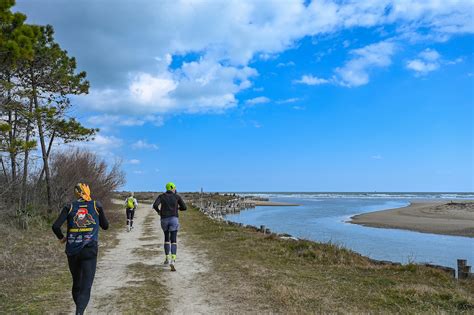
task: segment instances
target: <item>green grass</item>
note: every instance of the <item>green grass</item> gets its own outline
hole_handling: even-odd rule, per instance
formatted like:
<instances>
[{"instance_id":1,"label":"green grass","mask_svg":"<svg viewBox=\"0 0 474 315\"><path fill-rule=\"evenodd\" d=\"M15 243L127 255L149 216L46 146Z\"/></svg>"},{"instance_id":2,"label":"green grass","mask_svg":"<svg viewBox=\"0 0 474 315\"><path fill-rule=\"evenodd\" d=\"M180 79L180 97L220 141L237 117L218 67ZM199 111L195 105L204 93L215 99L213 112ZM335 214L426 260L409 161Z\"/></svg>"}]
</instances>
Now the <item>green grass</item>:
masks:
<instances>
[{"instance_id":1,"label":"green grass","mask_svg":"<svg viewBox=\"0 0 474 315\"><path fill-rule=\"evenodd\" d=\"M212 271L221 278L220 289L231 291L233 298L247 305L255 305L262 311L282 313L347 312L410 313L474 313L474 282L457 282L441 271L417 265L399 266L375 265L368 259L351 251L332 244L321 244L309 241L282 240L274 235L264 235L251 229L241 228L214 221L193 209L180 216L182 231L186 232L187 246L193 246L197 250L205 248L212 262Z\"/></svg>"},{"instance_id":2,"label":"green grass","mask_svg":"<svg viewBox=\"0 0 474 315\"><path fill-rule=\"evenodd\" d=\"M0 313L19 313L38 314L68 312L73 304L70 290L72 283L64 250L64 244L60 244L51 230L53 218L46 219L39 216L34 218L28 230L18 230L13 219L3 220L0 224L0 265ZM109 231L100 231L101 248L114 246L119 223L124 221L121 207L114 207L105 211L111 224Z\"/></svg>"}]
</instances>

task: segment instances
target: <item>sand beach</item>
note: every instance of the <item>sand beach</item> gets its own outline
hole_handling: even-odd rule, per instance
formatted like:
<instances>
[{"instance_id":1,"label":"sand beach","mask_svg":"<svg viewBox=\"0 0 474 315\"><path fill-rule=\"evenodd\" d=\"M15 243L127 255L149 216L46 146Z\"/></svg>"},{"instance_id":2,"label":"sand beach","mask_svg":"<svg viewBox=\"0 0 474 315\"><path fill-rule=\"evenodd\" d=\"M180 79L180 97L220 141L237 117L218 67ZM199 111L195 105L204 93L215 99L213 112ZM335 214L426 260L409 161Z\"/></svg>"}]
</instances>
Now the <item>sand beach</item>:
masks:
<instances>
[{"instance_id":1,"label":"sand beach","mask_svg":"<svg viewBox=\"0 0 474 315\"><path fill-rule=\"evenodd\" d=\"M366 226L384 228L393 228L410 230L427 233L441 234L474 237L474 201L457 201L453 202L439 201L414 201L407 207L374 212L353 216L349 222Z\"/></svg>"}]
</instances>

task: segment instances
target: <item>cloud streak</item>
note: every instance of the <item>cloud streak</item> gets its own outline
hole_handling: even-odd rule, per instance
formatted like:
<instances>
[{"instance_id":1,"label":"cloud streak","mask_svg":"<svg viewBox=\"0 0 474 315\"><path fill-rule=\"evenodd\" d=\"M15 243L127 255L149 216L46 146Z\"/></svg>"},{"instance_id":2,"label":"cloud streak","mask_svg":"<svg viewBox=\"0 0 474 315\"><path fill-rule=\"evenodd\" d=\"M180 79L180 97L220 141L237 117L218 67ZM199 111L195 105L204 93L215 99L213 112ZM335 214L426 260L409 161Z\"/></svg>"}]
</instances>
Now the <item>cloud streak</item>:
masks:
<instances>
[{"instance_id":1,"label":"cloud streak","mask_svg":"<svg viewBox=\"0 0 474 315\"><path fill-rule=\"evenodd\" d=\"M251 106L253 106L259 104L269 103L271 101L268 97L262 96L258 97L257 97L250 99L246 100L245 104Z\"/></svg>"},{"instance_id":2,"label":"cloud streak","mask_svg":"<svg viewBox=\"0 0 474 315\"><path fill-rule=\"evenodd\" d=\"M132 147L135 149L143 149L154 150L158 150L159 148L159 146L155 144L149 143L148 144L147 140L139 140L134 143L133 143Z\"/></svg>"},{"instance_id":3,"label":"cloud streak","mask_svg":"<svg viewBox=\"0 0 474 315\"><path fill-rule=\"evenodd\" d=\"M372 69L388 67L391 63L391 58L395 51L396 47L395 43L388 41L383 41L375 44L368 45L362 48L352 50L350 53L353 57L343 66L335 70L338 83L341 85L349 87L355 87L367 84L369 81L369 73Z\"/></svg>"},{"instance_id":4,"label":"cloud streak","mask_svg":"<svg viewBox=\"0 0 474 315\"><path fill-rule=\"evenodd\" d=\"M330 80L313 76L311 75L304 75L298 80L294 80L293 83L298 84L310 85L311 86L316 85L320 85L330 83Z\"/></svg>"},{"instance_id":5,"label":"cloud streak","mask_svg":"<svg viewBox=\"0 0 474 315\"><path fill-rule=\"evenodd\" d=\"M277 104L286 104L298 102L302 100L301 98L296 98L296 97L294 98L290 98L276 101Z\"/></svg>"}]
</instances>

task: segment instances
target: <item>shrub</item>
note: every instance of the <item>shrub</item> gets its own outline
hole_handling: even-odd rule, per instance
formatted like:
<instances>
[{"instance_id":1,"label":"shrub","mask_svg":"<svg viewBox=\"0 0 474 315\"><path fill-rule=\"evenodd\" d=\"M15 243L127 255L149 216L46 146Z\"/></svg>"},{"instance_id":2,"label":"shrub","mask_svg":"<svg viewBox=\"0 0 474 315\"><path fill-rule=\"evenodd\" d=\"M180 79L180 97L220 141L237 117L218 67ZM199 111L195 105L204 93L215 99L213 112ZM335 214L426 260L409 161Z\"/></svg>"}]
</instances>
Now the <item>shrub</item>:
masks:
<instances>
[{"instance_id":1,"label":"shrub","mask_svg":"<svg viewBox=\"0 0 474 315\"><path fill-rule=\"evenodd\" d=\"M99 200L105 204L109 204L114 191L125 183L125 176L122 170L120 169L121 163L117 161L110 168L105 161L92 152L79 149L71 151L64 151L54 155L52 161L52 195L54 204L59 210L66 203L72 199L74 195L74 187L79 181L89 185L93 199Z\"/></svg>"}]
</instances>

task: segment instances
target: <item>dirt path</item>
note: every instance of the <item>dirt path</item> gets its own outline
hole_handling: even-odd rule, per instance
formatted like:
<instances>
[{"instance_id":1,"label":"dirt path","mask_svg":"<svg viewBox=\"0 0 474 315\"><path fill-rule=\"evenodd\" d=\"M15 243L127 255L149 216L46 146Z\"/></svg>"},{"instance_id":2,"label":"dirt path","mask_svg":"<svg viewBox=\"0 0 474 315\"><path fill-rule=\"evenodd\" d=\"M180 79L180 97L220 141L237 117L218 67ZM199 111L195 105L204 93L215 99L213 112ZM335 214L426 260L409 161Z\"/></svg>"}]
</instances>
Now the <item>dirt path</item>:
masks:
<instances>
[{"instance_id":1,"label":"dirt path","mask_svg":"<svg viewBox=\"0 0 474 315\"><path fill-rule=\"evenodd\" d=\"M118 234L119 243L113 248L107 251L101 251L92 292L92 297L87 310L87 314L121 313L120 309L111 302L121 290L125 289L137 280L128 269L130 265L138 263L154 266L160 266L165 271L157 275L168 288L171 295L167 300L167 308L174 314L206 314L225 313L225 300L214 292L210 294L201 284L201 279L209 270L208 260L204 254L198 254L186 245L186 233L180 232L178 240L177 272L171 272L168 267L163 266L164 255L162 247L163 239L158 216L148 203L138 206L134 223L134 229L130 232L123 231ZM157 255L139 255L136 251L153 247Z\"/></svg>"}]
</instances>

